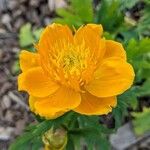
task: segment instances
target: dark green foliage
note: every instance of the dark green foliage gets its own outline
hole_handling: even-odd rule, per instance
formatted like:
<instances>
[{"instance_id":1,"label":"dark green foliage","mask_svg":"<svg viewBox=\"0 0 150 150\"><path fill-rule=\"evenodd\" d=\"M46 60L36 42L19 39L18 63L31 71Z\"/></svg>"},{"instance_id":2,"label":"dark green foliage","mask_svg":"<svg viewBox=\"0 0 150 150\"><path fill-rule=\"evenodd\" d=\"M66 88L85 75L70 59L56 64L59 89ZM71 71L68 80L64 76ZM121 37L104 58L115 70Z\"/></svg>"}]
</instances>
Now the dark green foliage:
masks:
<instances>
[{"instance_id":1,"label":"dark green foliage","mask_svg":"<svg viewBox=\"0 0 150 150\"><path fill-rule=\"evenodd\" d=\"M68 123L72 117L73 112L70 112L56 119L52 120L45 120L35 125L31 125L27 127L24 134L16 139L16 140L9 148L9 150L17 150L19 146L20 147L24 147L25 145L25 149L27 147L31 147L27 149L35 150L36 147L36 150L40 149L43 145L42 143L42 139L41 139L43 134L52 127L56 128L62 126L63 128L65 124L69 124Z\"/></svg>"},{"instance_id":2,"label":"dark green foliage","mask_svg":"<svg viewBox=\"0 0 150 150\"><path fill-rule=\"evenodd\" d=\"M149 74L150 76L150 55L149 57L150 51L150 38L143 38L142 40L138 41L134 40L136 39L131 39L128 43L128 44L126 48L128 59L128 60L133 66L135 70L136 76L136 81L139 82L143 79L146 79L150 77Z\"/></svg>"},{"instance_id":3,"label":"dark green foliage","mask_svg":"<svg viewBox=\"0 0 150 150\"><path fill-rule=\"evenodd\" d=\"M135 112L132 113L133 117L135 117L134 121L133 119L134 130L137 135L143 135L145 133L150 131L150 109L148 108L144 108L143 112L137 112L139 113Z\"/></svg>"},{"instance_id":4,"label":"dark green foliage","mask_svg":"<svg viewBox=\"0 0 150 150\"><path fill-rule=\"evenodd\" d=\"M133 5L134 7L136 3L140 1L138 0L120 0L121 4L121 9L123 10L127 8L129 9L133 7Z\"/></svg>"},{"instance_id":5,"label":"dark green foliage","mask_svg":"<svg viewBox=\"0 0 150 150\"><path fill-rule=\"evenodd\" d=\"M145 4L146 4L144 9L143 9L141 13L141 17L138 22L137 27L137 31L141 38L144 36L145 37L146 36L150 36L150 1L148 0L147 1L145 0Z\"/></svg>"},{"instance_id":6,"label":"dark green foliage","mask_svg":"<svg viewBox=\"0 0 150 150\"><path fill-rule=\"evenodd\" d=\"M95 150L99 150L99 148L105 146L106 150L107 150L111 147L110 146L107 139L106 133L110 133L114 132L112 130L107 128L99 123L100 118L97 116L92 116L78 115L77 119L78 121L78 128L75 128L69 131L69 134L71 134L74 140L73 140L75 144L75 148L80 150L82 147L80 146L84 145L86 146L88 150L92 150L95 146Z\"/></svg>"},{"instance_id":7,"label":"dark green foliage","mask_svg":"<svg viewBox=\"0 0 150 150\"><path fill-rule=\"evenodd\" d=\"M94 15L93 10L92 0L70 0L70 7L69 7L65 9L64 8L62 9L58 9L56 12L58 16L59 16L61 17L57 17L52 21L58 23L65 24L69 25L71 27L73 26L77 28L82 25L84 24L93 22L94 18L93 19Z\"/></svg>"},{"instance_id":8,"label":"dark green foliage","mask_svg":"<svg viewBox=\"0 0 150 150\"><path fill-rule=\"evenodd\" d=\"M138 96L141 97L141 96L150 96L150 78L147 79L147 80L144 82L144 84L139 88L139 92L137 93ZM149 76L150 77L150 76Z\"/></svg>"},{"instance_id":9,"label":"dark green foliage","mask_svg":"<svg viewBox=\"0 0 150 150\"><path fill-rule=\"evenodd\" d=\"M51 121L46 120L36 125L32 126L31 126L28 128L27 129L23 135L17 138L15 142L9 147L9 150L16 150L19 148L17 147L22 147L22 150L25 145L25 148L28 147L30 148L27 148L32 150L32 148L34 148L33 150L38 147L38 149L43 146L42 143L41 137L42 137L41 135L49 129L52 125L52 121Z\"/></svg>"},{"instance_id":10,"label":"dark green foliage","mask_svg":"<svg viewBox=\"0 0 150 150\"><path fill-rule=\"evenodd\" d=\"M78 149L82 147L83 143L88 147L88 150L92 150L94 146L97 150L99 149L98 145L105 145L106 148L109 149L109 144L105 144L107 143L107 138L105 134L105 133L112 132L110 129L108 129L99 123L99 117L97 116L86 116L78 114L74 112L69 112L64 115L56 119L52 120L46 120L39 123L35 125L31 125L27 127L24 134L18 138L16 140L10 147L9 150L17 150L18 147L22 147L23 150L26 149L36 150L40 149L43 145L42 143L42 139L41 139L43 134L52 127L57 128L62 127L66 129L68 133L68 140L69 138L66 148L66 150L74 150ZM77 122L76 127L75 125L73 129L71 125L72 120L76 121ZM100 144L99 142L100 138L103 141L105 141Z\"/></svg>"},{"instance_id":11,"label":"dark green foliage","mask_svg":"<svg viewBox=\"0 0 150 150\"><path fill-rule=\"evenodd\" d=\"M97 13L96 19L96 23L99 23L103 25L105 31L113 32L114 31L118 30L118 29L123 22L123 13L121 12L120 5L120 1L118 0L102 0L98 10Z\"/></svg>"}]
</instances>

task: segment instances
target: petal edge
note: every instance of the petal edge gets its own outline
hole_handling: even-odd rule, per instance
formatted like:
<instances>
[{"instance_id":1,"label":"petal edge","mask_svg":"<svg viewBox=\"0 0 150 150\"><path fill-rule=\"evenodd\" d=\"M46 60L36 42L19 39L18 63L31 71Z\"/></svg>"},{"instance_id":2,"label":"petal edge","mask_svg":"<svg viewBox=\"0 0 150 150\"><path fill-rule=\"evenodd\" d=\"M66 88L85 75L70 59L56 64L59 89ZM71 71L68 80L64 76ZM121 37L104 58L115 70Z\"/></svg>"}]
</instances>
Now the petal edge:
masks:
<instances>
[{"instance_id":1,"label":"petal edge","mask_svg":"<svg viewBox=\"0 0 150 150\"><path fill-rule=\"evenodd\" d=\"M89 93L90 92L93 96L94 95L98 97L109 97L121 94L129 88L132 84L135 76L133 68L130 64L126 62L122 59L120 59L116 57L113 57L109 58L104 60L104 61L99 68L95 73L95 75L92 81L85 87Z\"/></svg>"}]
</instances>

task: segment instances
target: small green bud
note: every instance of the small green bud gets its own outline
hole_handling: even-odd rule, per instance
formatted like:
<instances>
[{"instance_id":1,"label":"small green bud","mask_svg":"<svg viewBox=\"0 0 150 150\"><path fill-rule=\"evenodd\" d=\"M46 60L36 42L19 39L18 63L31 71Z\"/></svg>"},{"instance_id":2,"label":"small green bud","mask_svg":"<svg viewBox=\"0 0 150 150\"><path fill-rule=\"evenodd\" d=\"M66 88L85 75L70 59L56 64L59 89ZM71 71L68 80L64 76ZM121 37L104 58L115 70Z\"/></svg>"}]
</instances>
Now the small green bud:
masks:
<instances>
[{"instance_id":1,"label":"small green bud","mask_svg":"<svg viewBox=\"0 0 150 150\"><path fill-rule=\"evenodd\" d=\"M49 150L64 150L65 147L67 143L67 131L65 129L61 128L54 130L53 127L51 129L45 132L42 138L43 141L46 146L46 148L44 149Z\"/></svg>"}]
</instances>

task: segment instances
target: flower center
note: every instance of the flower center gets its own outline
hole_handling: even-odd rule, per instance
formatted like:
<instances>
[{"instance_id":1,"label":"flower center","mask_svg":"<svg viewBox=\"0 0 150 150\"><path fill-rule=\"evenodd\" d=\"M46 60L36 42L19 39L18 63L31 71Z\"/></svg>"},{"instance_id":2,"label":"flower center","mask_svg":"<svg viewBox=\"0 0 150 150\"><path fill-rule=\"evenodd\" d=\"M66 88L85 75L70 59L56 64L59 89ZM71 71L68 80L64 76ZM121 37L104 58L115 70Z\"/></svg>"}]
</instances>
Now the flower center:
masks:
<instances>
[{"instance_id":1,"label":"flower center","mask_svg":"<svg viewBox=\"0 0 150 150\"><path fill-rule=\"evenodd\" d=\"M46 63L44 66L51 78L55 80L57 82L68 87L70 87L78 91L81 91L81 88L90 81L95 68L95 62L93 61L93 57L91 57L91 51L86 47L85 46L84 41L82 44L78 45L67 43L68 44L61 42L61 47L57 42L55 46L54 44L53 50L48 51L51 53L48 56L48 66Z\"/></svg>"},{"instance_id":2,"label":"flower center","mask_svg":"<svg viewBox=\"0 0 150 150\"><path fill-rule=\"evenodd\" d=\"M86 67L86 59L85 57L81 57L80 53L75 51L68 51L62 58L61 62L63 66L64 70L67 74L69 73L70 75L77 74L75 75L80 75L82 72Z\"/></svg>"}]
</instances>

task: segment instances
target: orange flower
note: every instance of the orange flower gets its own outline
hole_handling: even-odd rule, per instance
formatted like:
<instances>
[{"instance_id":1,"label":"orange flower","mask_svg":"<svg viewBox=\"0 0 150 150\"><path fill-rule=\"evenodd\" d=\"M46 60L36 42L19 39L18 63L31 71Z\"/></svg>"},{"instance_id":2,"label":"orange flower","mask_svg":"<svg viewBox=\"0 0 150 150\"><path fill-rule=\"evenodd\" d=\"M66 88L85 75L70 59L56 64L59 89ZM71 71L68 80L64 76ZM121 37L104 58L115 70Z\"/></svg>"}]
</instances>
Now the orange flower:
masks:
<instances>
[{"instance_id":1,"label":"orange flower","mask_svg":"<svg viewBox=\"0 0 150 150\"><path fill-rule=\"evenodd\" d=\"M126 54L124 48L120 43L102 38L102 34L103 30L101 25L92 24L88 24L79 28L73 35L70 29L65 25L53 24L46 27L42 34L38 44L36 46L38 52L33 53L23 50L20 55L20 64L22 72L19 76L18 80L19 90L27 91L30 95L29 102L31 110L36 113L47 118L55 118L63 114L68 111L72 110L82 114L91 115L100 115L109 113L112 109L112 107L116 107L117 100L116 96L123 93L125 91L132 85L134 77L134 71L131 65L126 60Z\"/></svg>"}]
</instances>

